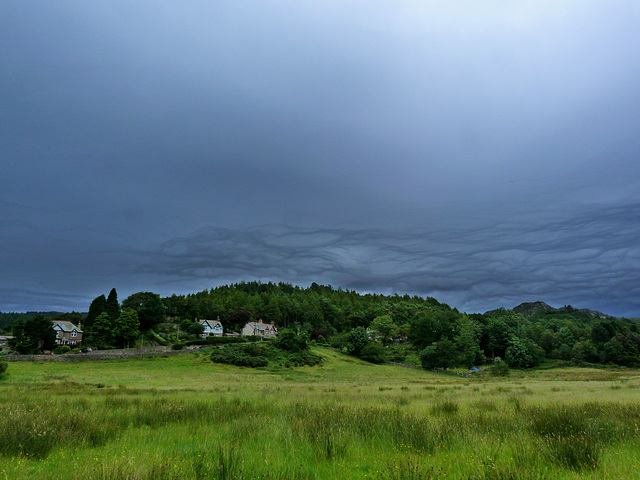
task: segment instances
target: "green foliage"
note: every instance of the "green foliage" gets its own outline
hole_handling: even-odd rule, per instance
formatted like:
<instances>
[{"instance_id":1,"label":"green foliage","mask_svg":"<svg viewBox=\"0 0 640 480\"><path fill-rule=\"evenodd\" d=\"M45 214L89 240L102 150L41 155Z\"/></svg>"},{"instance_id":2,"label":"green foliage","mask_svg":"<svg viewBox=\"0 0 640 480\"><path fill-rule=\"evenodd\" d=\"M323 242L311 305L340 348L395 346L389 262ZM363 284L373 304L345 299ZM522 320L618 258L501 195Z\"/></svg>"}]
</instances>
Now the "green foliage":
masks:
<instances>
[{"instance_id":1,"label":"green foliage","mask_svg":"<svg viewBox=\"0 0 640 480\"><path fill-rule=\"evenodd\" d=\"M448 338L444 337L440 341L436 342L422 350L420 354L420 359L422 367L426 369L442 368L444 369L451 368L456 366L456 352L455 345Z\"/></svg>"},{"instance_id":2,"label":"green foliage","mask_svg":"<svg viewBox=\"0 0 640 480\"><path fill-rule=\"evenodd\" d=\"M240 344L230 344L215 350L211 354L210 359L216 363L222 363L245 367L264 367L268 365L279 365L284 367L309 365L314 366L322 363L322 357L307 350L291 351L278 348L275 343L267 342L256 342L258 343Z\"/></svg>"},{"instance_id":3,"label":"green foliage","mask_svg":"<svg viewBox=\"0 0 640 480\"><path fill-rule=\"evenodd\" d=\"M280 331L274 344L279 348L291 352L298 352L308 350L309 346L306 336L299 334L294 330L290 329L285 329Z\"/></svg>"},{"instance_id":4,"label":"green foliage","mask_svg":"<svg viewBox=\"0 0 640 480\"><path fill-rule=\"evenodd\" d=\"M113 335L116 345L123 347L128 347L134 343L139 333L139 327L140 325L137 312L129 308L124 308L116 320L113 330Z\"/></svg>"},{"instance_id":5,"label":"green foliage","mask_svg":"<svg viewBox=\"0 0 640 480\"><path fill-rule=\"evenodd\" d=\"M370 341L364 346L360 352L359 357L363 360L373 363L378 364L384 363L386 359L385 349L381 343L377 341Z\"/></svg>"},{"instance_id":6,"label":"green foliage","mask_svg":"<svg viewBox=\"0 0 640 480\"><path fill-rule=\"evenodd\" d=\"M367 332L364 327L360 326L353 329L347 334L346 339L346 343L347 351L349 354L358 356L363 349L369 342L369 337Z\"/></svg>"},{"instance_id":7,"label":"green foliage","mask_svg":"<svg viewBox=\"0 0 640 480\"><path fill-rule=\"evenodd\" d=\"M155 341L161 345L167 346L166 345L168 344L167 340L166 340L156 333L153 329L149 329L147 332L153 339Z\"/></svg>"},{"instance_id":8,"label":"green foliage","mask_svg":"<svg viewBox=\"0 0 640 480\"><path fill-rule=\"evenodd\" d=\"M63 354L67 353L71 351L71 347L67 345L62 345L60 346L59 346L54 349L54 354Z\"/></svg>"},{"instance_id":9,"label":"green foliage","mask_svg":"<svg viewBox=\"0 0 640 480\"><path fill-rule=\"evenodd\" d=\"M492 376L499 377L504 377L510 375L510 369L508 364L500 359L496 359L496 360L489 370Z\"/></svg>"},{"instance_id":10,"label":"green foliage","mask_svg":"<svg viewBox=\"0 0 640 480\"><path fill-rule=\"evenodd\" d=\"M268 365L268 360L265 356L261 355L254 350L237 348L237 344L232 346L228 346L215 351L211 354L210 359L215 363L221 363L244 367L264 367Z\"/></svg>"},{"instance_id":11,"label":"green foliage","mask_svg":"<svg viewBox=\"0 0 640 480\"><path fill-rule=\"evenodd\" d=\"M120 307L118 302L116 289L112 288L106 300L104 311L108 314L111 321L115 323L118 318L120 314Z\"/></svg>"},{"instance_id":12,"label":"green foliage","mask_svg":"<svg viewBox=\"0 0 640 480\"><path fill-rule=\"evenodd\" d=\"M104 295L100 295L93 300L90 305L84 326L86 330L93 326L94 323L98 316L106 310L106 298Z\"/></svg>"},{"instance_id":13,"label":"green foliage","mask_svg":"<svg viewBox=\"0 0 640 480\"><path fill-rule=\"evenodd\" d=\"M484 363L485 356L483 351L480 347L480 329L479 325L472 321L468 317L464 317L459 326L458 334L455 339L455 347L458 353L458 358L457 363L468 368L476 365L480 365Z\"/></svg>"},{"instance_id":14,"label":"green foliage","mask_svg":"<svg viewBox=\"0 0 640 480\"><path fill-rule=\"evenodd\" d=\"M240 310L230 313L222 322L225 332L239 332L247 323L251 321L252 316L251 313L246 310Z\"/></svg>"},{"instance_id":15,"label":"green foliage","mask_svg":"<svg viewBox=\"0 0 640 480\"><path fill-rule=\"evenodd\" d=\"M159 295L151 292L139 292L133 294L125 299L122 303L122 309L128 308L134 310L138 316L140 330L145 331L164 321L165 315L164 305Z\"/></svg>"},{"instance_id":16,"label":"green foliage","mask_svg":"<svg viewBox=\"0 0 640 480\"><path fill-rule=\"evenodd\" d=\"M8 368L8 364L5 359L1 358L0 359L0 378L6 372Z\"/></svg>"},{"instance_id":17,"label":"green foliage","mask_svg":"<svg viewBox=\"0 0 640 480\"><path fill-rule=\"evenodd\" d=\"M603 348L604 357L605 361L620 365L629 366L640 365L640 337L637 336L629 332L625 333L620 333L606 343Z\"/></svg>"},{"instance_id":18,"label":"green foliage","mask_svg":"<svg viewBox=\"0 0 640 480\"><path fill-rule=\"evenodd\" d=\"M95 320L94 324L91 328L91 332L85 342L90 345L99 348L106 348L114 343L114 326L107 312L103 311Z\"/></svg>"},{"instance_id":19,"label":"green foliage","mask_svg":"<svg viewBox=\"0 0 640 480\"><path fill-rule=\"evenodd\" d=\"M52 350L55 346L56 333L53 329L51 320L41 315L37 315L29 319L17 322L13 326L13 333L15 338L10 341L10 345L21 354L38 354L45 350Z\"/></svg>"},{"instance_id":20,"label":"green foliage","mask_svg":"<svg viewBox=\"0 0 640 480\"><path fill-rule=\"evenodd\" d=\"M187 320L182 322L181 327L187 333L192 336L200 336L204 333L205 327L201 323L197 322L192 322Z\"/></svg>"},{"instance_id":21,"label":"green foliage","mask_svg":"<svg viewBox=\"0 0 640 480\"><path fill-rule=\"evenodd\" d=\"M513 368L531 368L537 365L538 361L535 354L532 350L531 345L526 341L514 336L510 341L507 349L505 353L505 360L508 365Z\"/></svg>"},{"instance_id":22,"label":"green foliage","mask_svg":"<svg viewBox=\"0 0 640 480\"><path fill-rule=\"evenodd\" d=\"M370 325L370 330L375 331L381 342L383 346L388 345L391 340L397 336L398 332L398 327L393 321L392 317L389 315L377 316L379 317L374 318Z\"/></svg>"}]
</instances>

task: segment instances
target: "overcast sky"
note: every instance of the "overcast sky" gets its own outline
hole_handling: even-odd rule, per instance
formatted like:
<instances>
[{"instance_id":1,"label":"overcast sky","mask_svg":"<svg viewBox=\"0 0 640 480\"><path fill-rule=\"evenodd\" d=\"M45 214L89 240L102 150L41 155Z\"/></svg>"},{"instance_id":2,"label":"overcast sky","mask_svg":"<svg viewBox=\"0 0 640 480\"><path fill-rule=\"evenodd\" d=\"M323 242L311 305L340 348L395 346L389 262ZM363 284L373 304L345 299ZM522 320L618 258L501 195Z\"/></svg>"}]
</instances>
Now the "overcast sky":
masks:
<instances>
[{"instance_id":1,"label":"overcast sky","mask_svg":"<svg viewBox=\"0 0 640 480\"><path fill-rule=\"evenodd\" d=\"M640 316L640 2L611 0L287 1L46 1L2 0L0 10L0 311L87 310L90 300L116 287L120 300L134 292L189 293L236 281L282 281L305 286L315 282L366 292L430 295L463 311L479 312L535 300L600 310L613 315Z\"/></svg>"}]
</instances>

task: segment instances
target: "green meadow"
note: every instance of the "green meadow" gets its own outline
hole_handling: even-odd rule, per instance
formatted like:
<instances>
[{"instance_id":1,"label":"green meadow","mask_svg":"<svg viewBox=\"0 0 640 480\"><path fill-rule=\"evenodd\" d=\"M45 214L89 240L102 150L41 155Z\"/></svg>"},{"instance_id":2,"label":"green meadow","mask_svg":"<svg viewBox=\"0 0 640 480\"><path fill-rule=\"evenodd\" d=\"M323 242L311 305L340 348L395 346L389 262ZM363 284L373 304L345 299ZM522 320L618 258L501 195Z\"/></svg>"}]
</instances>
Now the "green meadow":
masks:
<instances>
[{"instance_id":1,"label":"green meadow","mask_svg":"<svg viewBox=\"0 0 640 480\"><path fill-rule=\"evenodd\" d=\"M323 366L251 369L211 363L208 351L163 358L85 362L12 363L0 382L0 479L126 479L137 480L194 479L566 479L640 479L640 374L637 370L568 368L517 372L498 378L484 372L468 377L389 365L373 365L328 349L316 349L324 358Z\"/></svg>"}]
</instances>

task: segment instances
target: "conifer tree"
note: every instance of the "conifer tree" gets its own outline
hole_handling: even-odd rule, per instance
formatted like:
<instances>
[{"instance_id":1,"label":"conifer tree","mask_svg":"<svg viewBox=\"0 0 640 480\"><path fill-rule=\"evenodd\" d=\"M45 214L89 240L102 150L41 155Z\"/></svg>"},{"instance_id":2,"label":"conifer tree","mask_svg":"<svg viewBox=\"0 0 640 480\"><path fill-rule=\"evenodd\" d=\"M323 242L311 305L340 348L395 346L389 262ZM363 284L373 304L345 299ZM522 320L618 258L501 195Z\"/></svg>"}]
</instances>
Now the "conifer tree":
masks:
<instances>
[{"instance_id":1,"label":"conifer tree","mask_svg":"<svg viewBox=\"0 0 640 480\"><path fill-rule=\"evenodd\" d=\"M104 311L107 313L113 324L117 320L120 314L120 307L118 302L116 289L112 288L107 298Z\"/></svg>"},{"instance_id":2,"label":"conifer tree","mask_svg":"<svg viewBox=\"0 0 640 480\"><path fill-rule=\"evenodd\" d=\"M106 307L106 299L104 295L99 295L101 296L97 297L91 302L88 313L83 326L85 328L90 328L93 324L98 316L105 311Z\"/></svg>"}]
</instances>

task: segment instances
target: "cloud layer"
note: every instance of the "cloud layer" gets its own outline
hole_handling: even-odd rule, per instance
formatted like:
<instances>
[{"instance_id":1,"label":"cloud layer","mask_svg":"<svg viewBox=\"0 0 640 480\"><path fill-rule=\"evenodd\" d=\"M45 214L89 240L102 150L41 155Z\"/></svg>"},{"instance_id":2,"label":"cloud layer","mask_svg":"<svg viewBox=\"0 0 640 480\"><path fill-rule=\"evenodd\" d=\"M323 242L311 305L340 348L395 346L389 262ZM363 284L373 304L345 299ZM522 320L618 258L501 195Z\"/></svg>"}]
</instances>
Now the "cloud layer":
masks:
<instances>
[{"instance_id":1,"label":"cloud layer","mask_svg":"<svg viewBox=\"0 0 640 480\"><path fill-rule=\"evenodd\" d=\"M395 2L224 2L115 2L100 6L68 0L45 6L9 1L0 6L0 146L1 310L86 309L91 299L115 286L122 296L144 289L166 294L188 292L232 281L260 279L306 284L315 281L359 290L430 295L470 312L536 300L599 309L612 314L640 316L639 271L640 199L640 35L637 30L640 8L632 1L492 2Z\"/></svg>"}]
</instances>

